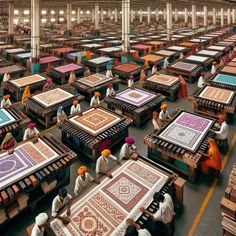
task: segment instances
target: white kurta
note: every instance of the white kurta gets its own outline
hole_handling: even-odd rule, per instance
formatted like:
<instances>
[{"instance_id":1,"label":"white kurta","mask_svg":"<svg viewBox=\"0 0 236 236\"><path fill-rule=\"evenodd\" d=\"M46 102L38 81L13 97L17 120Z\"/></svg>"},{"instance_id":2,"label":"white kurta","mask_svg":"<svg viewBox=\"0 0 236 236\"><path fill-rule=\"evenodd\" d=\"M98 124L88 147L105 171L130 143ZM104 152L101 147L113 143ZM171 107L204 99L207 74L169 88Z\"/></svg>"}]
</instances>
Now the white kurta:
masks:
<instances>
[{"instance_id":1,"label":"white kurta","mask_svg":"<svg viewBox=\"0 0 236 236\"><path fill-rule=\"evenodd\" d=\"M34 138L39 132L36 128L32 129L27 128L24 133L23 139L24 141L28 139Z\"/></svg>"},{"instance_id":2,"label":"white kurta","mask_svg":"<svg viewBox=\"0 0 236 236\"><path fill-rule=\"evenodd\" d=\"M163 109L159 114L159 118L160 120L167 119L171 118L169 114L168 110L164 112Z\"/></svg>"},{"instance_id":3,"label":"white kurta","mask_svg":"<svg viewBox=\"0 0 236 236\"><path fill-rule=\"evenodd\" d=\"M223 122L222 123L219 131L215 131L216 135L216 139L220 140L224 140L227 139L228 135L228 126L226 122L225 121Z\"/></svg>"},{"instance_id":4,"label":"white kurta","mask_svg":"<svg viewBox=\"0 0 236 236\"><path fill-rule=\"evenodd\" d=\"M154 214L154 219L157 221L161 221L165 224L167 224L171 222L175 214L174 210L174 206L171 198L169 194L167 193L165 193L164 196L165 198L163 202L160 202L158 211Z\"/></svg>"},{"instance_id":5,"label":"white kurta","mask_svg":"<svg viewBox=\"0 0 236 236\"><path fill-rule=\"evenodd\" d=\"M3 82L8 82L6 81L10 80L10 74L6 74L5 72L3 79Z\"/></svg>"},{"instance_id":6,"label":"white kurta","mask_svg":"<svg viewBox=\"0 0 236 236\"><path fill-rule=\"evenodd\" d=\"M154 119L152 119L152 123L154 127L155 130L159 130L161 128L157 121Z\"/></svg>"},{"instance_id":7,"label":"white kurta","mask_svg":"<svg viewBox=\"0 0 236 236\"><path fill-rule=\"evenodd\" d=\"M44 236L45 228L40 229L37 224L35 224L32 230L31 235L32 236Z\"/></svg>"},{"instance_id":8,"label":"white kurta","mask_svg":"<svg viewBox=\"0 0 236 236\"><path fill-rule=\"evenodd\" d=\"M143 229L138 230L138 236L151 236L150 232L146 229L145 228Z\"/></svg>"},{"instance_id":9,"label":"white kurta","mask_svg":"<svg viewBox=\"0 0 236 236\"><path fill-rule=\"evenodd\" d=\"M95 97L94 95L91 99L90 104L90 106L97 105L101 104L100 103L100 101L99 97Z\"/></svg>"},{"instance_id":10,"label":"white kurta","mask_svg":"<svg viewBox=\"0 0 236 236\"><path fill-rule=\"evenodd\" d=\"M107 88L106 92L106 96L113 95L115 95L115 92L113 86L110 90L110 88Z\"/></svg>"},{"instance_id":11,"label":"white kurta","mask_svg":"<svg viewBox=\"0 0 236 236\"><path fill-rule=\"evenodd\" d=\"M129 88L133 86L134 84L134 83L133 79L128 79L128 86Z\"/></svg>"},{"instance_id":12,"label":"white kurta","mask_svg":"<svg viewBox=\"0 0 236 236\"><path fill-rule=\"evenodd\" d=\"M102 156L99 157L96 162L96 167L95 172L96 170L97 177L99 177L99 174L97 173L102 172L106 173L110 168L110 163L113 159L113 161L117 161L117 158L111 154L106 158Z\"/></svg>"},{"instance_id":13,"label":"white kurta","mask_svg":"<svg viewBox=\"0 0 236 236\"><path fill-rule=\"evenodd\" d=\"M112 70L107 70L106 73L106 77L113 77Z\"/></svg>"},{"instance_id":14,"label":"white kurta","mask_svg":"<svg viewBox=\"0 0 236 236\"><path fill-rule=\"evenodd\" d=\"M179 59L180 58L181 60L184 56L182 52L181 51Z\"/></svg>"},{"instance_id":15,"label":"white kurta","mask_svg":"<svg viewBox=\"0 0 236 236\"><path fill-rule=\"evenodd\" d=\"M64 198L63 202L60 201L59 196L59 195L56 196L53 201L52 206L52 214L51 212L52 217L55 217L60 209L61 209L66 205L67 205L72 198L73 197L69 194L66 194L68 195Z\"/></svg>"},{"instance_id":16,"label":"white kurta","mask_svg":"<svg viewBox=\"0 0 236 236\"><path fill-rule=\"evenodd\" d=\"M164 69L166 69L169 64L168 58L165 58L163 66Z\"/></svg>"},{"instance_id":17,"label":"white kurta","mask_svg":"<svg viewBox=\"0 0 236 236\"><path fill-rule=\"evenodd\" d=\"M157 71L157 66L154 65L152 68L152 74L155 74Z\"/></svg>"},{"instance_id":18,"label":"white kurta","mask_svg":"<svg viewBox=\"0 0 236 236\"><path fill-rule=\"evenodd\" d=\"M215 65L212 65L211 72L211 74L215 74L216 72L216 70Z\"/></svg>"},{"instance_id":19,"label":"white kurta","mask_svg":"<svg viewBox=\"0 0 236 236\"><path fill-rule=\"evenodd\" d=\"M136 146L134 145L128 146L128 145L126 142L121 148L119 156L119 161L123 160L123 158L127 156L127 157L132 155L135 151L136 150Z\"/></svg>"},{"instance_id":20,"label":"white kurta","mask_svg":"<svg viewBox=\"0 0 236 236\"><path fill-rule=\"evenodd\" d=\"M11 99L4 100L6 99L2 99L1 104L1 108L4 108L6 106L11 106L12 104L10 100Z\"/></svg>"},{"instance_id":21,"label":"white kurta","mask_svg":"<svg viewBox=\"0 0 236 236\"><path fill-rule=\"evenodd\" d=\"M198 88L203 88L203 86L204 80L202 76L200 76L198 80L198 85L197 83Z\"/></svg>"},{"instance_id":22,"label":"white kurta","mask_svg":"<svg viewBox=\"0 0 236 236\"><path fill-rule=\"evenodd\" d=\"M70 111L70 115L78 114L80 111L81 113L81 109L80 104L75 105L77 106L73 105L72 104Z\"/></svg>"},{"instance_id":23,"label":"white kurta","mask_svg":"<svg viewBox=\"0 0 236 236\"><path fill-rule=\"evenodd\" d=\"M92 176L88 173L85 173L85 177L84 181L80 175L76 178L74 191L75 195L77 195L83 191L93 180Z\"/></svg>"}]
</instances>

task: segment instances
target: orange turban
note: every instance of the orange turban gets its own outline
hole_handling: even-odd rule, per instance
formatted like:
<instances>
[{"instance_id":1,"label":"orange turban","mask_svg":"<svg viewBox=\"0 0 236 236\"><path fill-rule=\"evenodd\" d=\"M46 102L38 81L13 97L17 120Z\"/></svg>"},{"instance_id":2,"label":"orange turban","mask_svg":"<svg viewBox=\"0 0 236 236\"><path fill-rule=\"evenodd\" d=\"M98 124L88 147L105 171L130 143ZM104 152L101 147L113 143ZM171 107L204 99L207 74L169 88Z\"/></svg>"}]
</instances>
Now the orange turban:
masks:
<instances>
[{"instance_id":1,"label":"orange turban","mask_svg":"<svg viewBox=\"0 0 236 236\"><path fill-rule=\"evenodd\" d=\"M215 65L218 63L215 61L213 61L212 64Z\"/></svg>"},{"instance_id":2,"label":"orange turban","mask_svg":"<svg viewBox=\"0 0 236 236\"><path fill-rule=\"evenodd\" d=\"M80 167L79 167L77 171L79 175L82 175L88 171L86 166L82 166Z\"/></svg>"},{"instance_id":3,"label":"orange turban","mask_svg":"<svg viewBox=\"0 0 236 236\"><path fill-rule=\"evenodd\" d=\"M227 120L227 116L224 114L219 114L218 117L218 119L222 121L226 121Z\"/></svg>"},{"instance_id":4,"label":"orange turban","mask_svg":"<svg viewBox=\"0 0 236 236\"><path fill-rule=\"evenodd\" d=\"M4 95L3 98L4 100L8 100L10 97L10 95Z\"/></svg>"},{"instance_id":5,"label":"orange turban","mask_svg":"<svg viewBox=\"0 0 236 236\"><path fill-rule=\"evenodd\" d=\"M100 97L101 93L100 95L100 92L95 92L95 96L98 97Z\"/></svg>"},{"instance_id":6,"label":"orange turban","mask_svg":"<svg viewBox=\"0 0 236 236\"><path fill-rule=\"evenodd\" d=\"M103 157L108 157L111 153L112 152L108 149L106 149L102 151L101 154Z\"/></svg>"},{"instance_id":7,"label":"orange turban","mask_svg":"<svg viewBox=\"0 0 236 236\"><path fill-rule=\"evenodd\" d=\"M78 104L78 100L76 99L73 100L73 105L77 105Z\"/></svg>"},{"instance_id":8,"label":"orange turban","mask_svg":"<svg viewBox=\"0 0 236 236\"><path fill-rule=\"evenodd\" d=\"M168 107L169 106L165 103L161 105L161 110L166 110Z\"/></svg>"}]
</instances>

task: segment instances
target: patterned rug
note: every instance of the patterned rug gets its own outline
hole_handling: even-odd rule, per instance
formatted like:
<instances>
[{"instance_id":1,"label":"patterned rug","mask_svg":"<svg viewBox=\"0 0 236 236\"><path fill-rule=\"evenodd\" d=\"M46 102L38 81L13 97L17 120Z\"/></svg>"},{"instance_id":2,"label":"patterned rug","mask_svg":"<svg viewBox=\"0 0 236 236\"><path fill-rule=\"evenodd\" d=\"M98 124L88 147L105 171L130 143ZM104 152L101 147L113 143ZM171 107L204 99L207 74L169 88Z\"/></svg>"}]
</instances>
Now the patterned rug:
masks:
<instances>
[{"instance_id":1,"label":"patterned rug","mask_svg":"<svg viewBox=\"0 0 236 236\"><path fill-rule=\"evenodd\" d=\"M98 185L90 192L81 199L74 202L71 211L71 221L66 227L57 218L50 223L52 229L56 235L65 236L99 236L119 236L124 235L126 227L126 219L130 217L136 219L141 215L140 208L142 206L147 207L152 202L154 193L160 190L165 183L168 177L146 164L140 161L126 161L120 168L113 172L113 179L106 178L100 185Z\"/></svg>"}]
</instances>

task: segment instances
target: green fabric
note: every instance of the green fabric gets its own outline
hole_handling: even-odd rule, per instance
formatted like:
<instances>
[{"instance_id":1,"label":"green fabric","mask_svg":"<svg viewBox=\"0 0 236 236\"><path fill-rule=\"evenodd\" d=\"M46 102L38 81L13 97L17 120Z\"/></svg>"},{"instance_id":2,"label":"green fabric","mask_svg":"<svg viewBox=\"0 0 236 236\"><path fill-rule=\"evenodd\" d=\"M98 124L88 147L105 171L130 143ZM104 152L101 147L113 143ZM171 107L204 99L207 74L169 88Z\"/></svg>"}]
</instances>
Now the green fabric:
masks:
<instances>
[{"instance_id":1,"label":"green fabric","mask_svg":"<svg viewBox=\"0 0 236 236\"><path fill-rule=\"evenodd\" d=\"M2 142L3 145L5 142L7 142L13 137L11 133L9 131L5 136Z\"/></svg>"}]
</instances>

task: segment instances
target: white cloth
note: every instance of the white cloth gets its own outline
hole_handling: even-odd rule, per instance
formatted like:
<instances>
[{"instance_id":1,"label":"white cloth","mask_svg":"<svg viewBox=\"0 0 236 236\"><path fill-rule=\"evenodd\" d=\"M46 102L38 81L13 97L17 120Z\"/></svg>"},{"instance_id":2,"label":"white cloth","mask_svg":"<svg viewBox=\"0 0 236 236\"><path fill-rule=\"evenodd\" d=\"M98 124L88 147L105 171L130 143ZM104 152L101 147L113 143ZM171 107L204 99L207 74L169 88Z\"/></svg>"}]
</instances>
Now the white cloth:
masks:
<instances>
[{"instance_id":1,"label":"white cloth","mask_svg":"<svg viewBox=\"0 0 236 236\"><path fill-rule=\"evenodd\" d=\"M85 173L85 179L83 180L80 174L77 178L76 178L74 191L75 195L77 195L83 191L93 180L92 176L88 173Z\"/></svg>"},{"instance_id":2,"label":"white cloth","mask_svg":"<svg viewBox=\"0 0 236 236\"><path fill-rule=\"evenodd\" d=\"M164 194L164 198L165 198L163 202L160 202L158 211L154 214L154 219L157 221L161 221L165 224L167 224L171 222L175 214L174 210L174 206L170 195L167 193Z\"/></svg>"},{"instance_id":3,"label":"white cloth","mask_svg":"<svg viewBox=\"0 0 236 236\"><path fill-rule=\"evenodd\" d=\"M160 128L160 126L157 121L153 118L152 120L152 124L153 124L155 130L159 130Z\"/></svg>"},{"instance_id":4,"label":"white cloth","mask_svg":"<svg viewBox=\"0 0 236 236\"><path fill-rule=\"evenodd\" d=\"M179 59L180 58L181 60L184 56L182 52L181 51Z\"/></svg>"},{"instance_id":5,"label":"white cloth","mask_svg":"<svg viewBox=\"0 0 236 236\"><path fill-rule=\"evenodd\" d=\"M163 66L164 69L166 69L169 64L168 58L169 57L165 58Z\"/></svg>"},{"instance_id":6,"label":"white cloth","mask_svg":"<svg viewBox=\"0 0 236 236\"><path fill-rule=\"evenodd\" d=\"M203 88L204 79L201 75L198 80L198 85L197 83L198 88Z\"/></svg>"},{"instance_id":7,"label":"white cloth","mask_svg":"<svg viewBox=\"0 0 236 236\"><path fill-rule=\"evenodd\" d=\"M110 90L110 88L107 88L106 92L106 96L113 95L115 95L115 92L113 86Z\"/></svg>"},{"instance_id":8,"label":"white cloth","mask_svg":"<svg viewBox=\"0 0 236 236\"><path fill-rule=\"evenodd\" d=\"M146 229L142 229L138 230L138 236L151 236L150 232Z\"/></svg>"},{"instance_id":9,"label":"white cloth","mask_svg":"<svg viewBox=\"0 0 236 236\"><path fill-rule=\"evenodd\" d=\"M113 77L112 70L107 70L106 73L106 77Z\"/></svg>"},{"instance_id":10,"label":"white cloth","mask_svg":"<svg viewBox=\"0 0 236 236\"><path fill-rule=\"evenodd\" d=\"M60 209L61 209L66 205L67 205L72 198L73 197L69 194L67 194L67 195L64 199L62 203L59 197L59 195L57 195L54 199L52 203L52 214L51 212L52 217L55 217Z\"/></svg>"},{"instance_id":11,"label":"white cloth","mask_svg":"<svg viewBox=\"0 0 236 236\"><path fill-rule=\"evenodd\" d=\"M40 214L36 216L35 221L36 224L39 225L43 225L47 222L48 218L48 215L45 213L40 213Z\"/></svg>"},{"instance_id":12,"label":"white cloth","mask_svg":"<svg viewBox=\"0 0 236 236\"><path fill-rule=\"evenodd\" d=\"M6 99L2 99L1 104L1 108L4 108L6 106L11 106L12 104L10 100L11 99L4 100Z\"/></svg>"},{"instance_id":13,"label":"white cloth","mask_svg":"<svg viewBox=\"0 0 236 236\"><path fill-rule=\"evenodd\" d=\"M35 224L32 230L31 235L32 236L44 236L45 228L44 227L40 229L37 224Z\"/></svg>"},{"instance_id":14,"label":"white cloth","mask_svg":"<svg viewBox=\"0 0 236 236\"><path fill-rule=\"evenodd\" d=\"M3 78L3 82L8 82L6 81L10 80L10 74L5 73Z\"/></svg>"},{"instance_id":15,"label":"white cloth","mask_svg":"<svg viewBox=\"0 0 236 236\"><path fill-rule=\"evenodd\" d=\"M97 160L96 163L96 167L95 172L96 170L97 177L99 177L99 174L97 173L102 172L106 173L110 168L110 163L113 159L113 161L117 161L117 158L111 154L107 157L100 156Z\"/></svg>"},{"instance_id":16,"label":"white cloth","mask_svg":"<svg viewBox=\"0 0 236 236\"><path fill-rule=\"evenodd\" d=\"M127 156L131 156L135 151L136 150L136 146L134 145L128 146L128 145L126 142L121 148L119 156L119 161L123 160L123 158Z\"/></svg>"},{"instance_id":17,"label":"white cloth","mask_svg":"<svg viewBox=\"0 0 236 236\"><path fill-rule=\"evenodd\" d=\"M224 140L227 139L228 135L228 126L226 122L225 121L223 122L222 123L219 131L215 131L216 135L216 139L220 140Z\"/></svg>"},{"instance_id":18,"label":"white cloth","mask_svg":"<svg viewBox=\"0 0 236 236\"><path fill-rule=\"evenodd\" d=\"M163 109L159 114L159 119L161 120L165 119L169 119L170 117L168 110L164 112Z\"/></svg>"},{"instance_id":19,"label":"white cloth","mask_svg":"<svg viewBox=\"0 0 236 236\"><path fill-rule=\"evenodd\" d=\"M70 115L78 114L80 111L81 113L81 109L80 104L75 105L77 106L73 105L72 104L70 111Z\"/></svg>"},{"instance_id":20,"label":"white cloth","mask_svg":"<svg viewBox=\"0 0 236 236\"><path fill-rule=\"evenodd\" d=\"M157 71L157 66L154 65L152 68L152 74L155 74Z\"/></svg>"},{"instance_id":21,"label":"white cloth","mask_svg":"<svg viewBox=\"0 0 236 236\"><path fill-rule=\"evenodd\" d=\"M212 65L211 72L211 74L215 74L216 72L216 70L215 65Z\"/></svg>"},{"instance_id":22,"label":"white cloth","mask_svg":"<svg viewBox=\"0 0 236 236\"><path fill-rule=\"evenodd\" d=\"M134 82L133 79L128 79L128 86L129 88L133 86Z\"/></svg>"},{"instance_id":23,"label":"white cloth","mask_svg":"<svg viewBox=\"0 0 236 236\"><path fill-rule=\"evenodd\" d=\"M39 132L36 128L32 129L27 128L24 133L23 139L24 141L28 139L34 138Z\"/></svg>"},{"instance_id":24,"label":"white cloth","mask_svg":"<svg viewBox=\"0 0 236 236\"><path fill-rule=\"evenodd\" d=\"M91 99L90 104L90 106L97 105L101 104L100 103L100 101L99 97L95 97L94 95Z\"/></svg>"}]
</instances>

